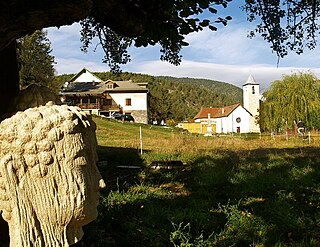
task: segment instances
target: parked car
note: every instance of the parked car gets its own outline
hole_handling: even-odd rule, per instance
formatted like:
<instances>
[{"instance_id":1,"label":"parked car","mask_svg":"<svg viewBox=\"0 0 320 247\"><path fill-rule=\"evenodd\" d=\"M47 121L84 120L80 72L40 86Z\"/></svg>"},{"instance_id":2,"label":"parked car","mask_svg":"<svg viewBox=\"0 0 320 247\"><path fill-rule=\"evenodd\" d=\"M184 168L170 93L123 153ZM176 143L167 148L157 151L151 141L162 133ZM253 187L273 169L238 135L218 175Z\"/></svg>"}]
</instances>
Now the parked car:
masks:
<instances>
[{"instance_id":1,"label":"parked car","mask_svg":"<svg viewBox=\"0 0 320 247\"><path fill-rule=\"evenodd\" d=\"M117 120L130 122L134 122L134 118L130 115L126 114L122 114L116 113L113 115L113 118Z\"/></svg>"},{"instance_id":2,"label":"parked car","mask_svg":"<svg viewBox=\"0 0 320 247\"><path fill-rule=\"evenodd\" d=\"M115 113L111 115L111 118L119 120L121 120L122 114L120 113Z\"/></svg>"}]
</instances>

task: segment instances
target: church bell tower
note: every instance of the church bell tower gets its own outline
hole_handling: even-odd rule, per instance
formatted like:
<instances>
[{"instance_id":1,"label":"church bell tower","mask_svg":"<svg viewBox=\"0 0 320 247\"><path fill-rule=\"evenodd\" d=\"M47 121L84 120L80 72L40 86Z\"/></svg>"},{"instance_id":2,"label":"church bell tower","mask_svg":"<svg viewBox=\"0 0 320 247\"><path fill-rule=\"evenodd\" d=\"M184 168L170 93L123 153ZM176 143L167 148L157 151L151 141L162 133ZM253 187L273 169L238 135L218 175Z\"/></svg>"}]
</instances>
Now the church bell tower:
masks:
<instances>
[{"instance_id":1,"label":"church bell tower","mask_svg":"<svg viewBox=\"0 0 320 247\"><path fill-rule=\"evenodd\" d=\"M260 90L259 85L255 80L252 75L250 75L247 80L245 84L243 86L243 107L250 112L252 116L250 120L250 132L260 132L260 129L259 124L256 123L258 116L259 118L260 98Z\"/></svg>"}]
</instances>

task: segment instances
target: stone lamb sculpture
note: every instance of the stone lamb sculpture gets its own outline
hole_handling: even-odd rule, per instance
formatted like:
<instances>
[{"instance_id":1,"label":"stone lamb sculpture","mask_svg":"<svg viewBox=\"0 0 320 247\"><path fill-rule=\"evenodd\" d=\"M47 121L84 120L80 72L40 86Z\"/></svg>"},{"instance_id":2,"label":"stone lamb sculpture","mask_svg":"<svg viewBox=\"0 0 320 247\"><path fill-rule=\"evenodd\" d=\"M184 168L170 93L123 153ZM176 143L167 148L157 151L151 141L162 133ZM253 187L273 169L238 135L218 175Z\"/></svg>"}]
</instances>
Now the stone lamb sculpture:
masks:
<instances>
[{"instance_id":1,"label":"stone lamb sculpture","mask_svg":"<svg viewBox=\"0 0 320 247\"><path fill-rule=\"evenodd\" d=\"M54 105L50 102L43 106L31 108L24 111L20 111L0 123L0 210L4 219L9 223L10 247L68 246L79 241L83 235L82 226L94 220L97 216L97 207L99 200L99 189L105 186L96 165L97 159L96 148L95 125L90 116L82 112L79 108L62 105Z\"/></svg>"}]
</instances>

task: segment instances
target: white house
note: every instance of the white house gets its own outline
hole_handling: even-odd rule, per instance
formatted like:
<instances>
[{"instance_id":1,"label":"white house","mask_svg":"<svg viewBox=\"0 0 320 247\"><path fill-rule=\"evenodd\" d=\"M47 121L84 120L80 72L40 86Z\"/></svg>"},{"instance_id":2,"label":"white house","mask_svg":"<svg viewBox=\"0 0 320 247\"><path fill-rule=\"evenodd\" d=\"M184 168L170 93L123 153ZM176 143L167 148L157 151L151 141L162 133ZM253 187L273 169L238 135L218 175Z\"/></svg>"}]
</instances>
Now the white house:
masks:
<instances>
[{"instance_id":1,"label":"white house","mask_svg":"<svg viewBox=\"0 0 320 247\"><path fill-rule=\"evenodd\" d=\"M148 119L147 112L148 112L147 97L148 92L147 83L134 83L131 81L114 81L110 80L104 81L85 68L83 68L80 72L75 75L70 81L66 82L63 88L61 89L60 94L62 101L70 105L75 105L93 114L109 116L115 113L119 113L132 115L136 122L147 123Z\"/></svg>"},{"instance_id":2,"label":"white house","mask_svg":"<svg viewBox=\"0 0 320 247\"><path fill-rule=\"evenodd\" d=\"M243 86L243 106L239 103L219 108L202 108L199 112L194 118L194 121L198 123L204 123L208 124L210 119L210 123L215 127L215 133L230 133L234 132L239 133L260 132L259 124L256 121L259 116L259 84L255 82L254 78L250 75L247 81Z\"/></svg>"}]
</instances>

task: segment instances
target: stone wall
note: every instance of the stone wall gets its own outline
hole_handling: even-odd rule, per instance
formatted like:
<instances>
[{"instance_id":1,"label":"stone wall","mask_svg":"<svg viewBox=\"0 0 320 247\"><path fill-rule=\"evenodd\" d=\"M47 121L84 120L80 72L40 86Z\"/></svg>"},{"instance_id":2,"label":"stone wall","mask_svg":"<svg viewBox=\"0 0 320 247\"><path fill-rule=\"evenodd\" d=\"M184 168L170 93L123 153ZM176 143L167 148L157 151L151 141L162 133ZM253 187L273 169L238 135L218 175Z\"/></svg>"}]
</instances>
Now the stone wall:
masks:
<instances>
[{"instance_id":1,"label":"stone wall","mask_svg":"<svg viewBox=\"0 0 320 247\"><path fill-rule=\"evenodd\" d=\"M148 122L148 115L146 110L135 110L131 112L131 114L133 117L135 121L135 122L140 123L142 123L147 124Z\"/></svg>"}]
</instances>

